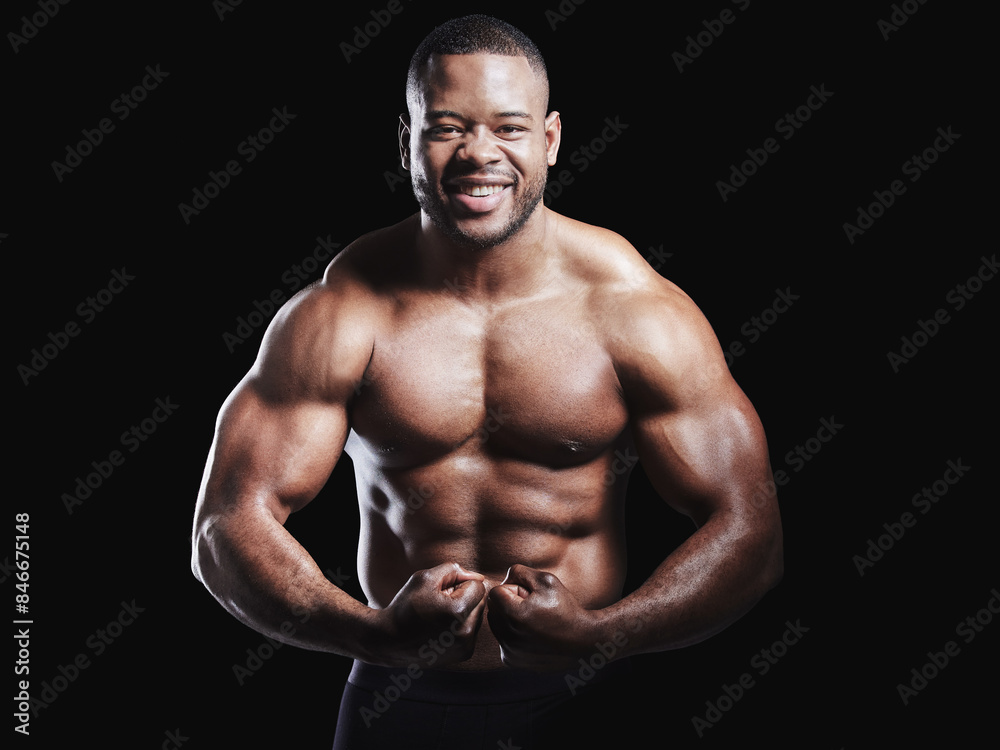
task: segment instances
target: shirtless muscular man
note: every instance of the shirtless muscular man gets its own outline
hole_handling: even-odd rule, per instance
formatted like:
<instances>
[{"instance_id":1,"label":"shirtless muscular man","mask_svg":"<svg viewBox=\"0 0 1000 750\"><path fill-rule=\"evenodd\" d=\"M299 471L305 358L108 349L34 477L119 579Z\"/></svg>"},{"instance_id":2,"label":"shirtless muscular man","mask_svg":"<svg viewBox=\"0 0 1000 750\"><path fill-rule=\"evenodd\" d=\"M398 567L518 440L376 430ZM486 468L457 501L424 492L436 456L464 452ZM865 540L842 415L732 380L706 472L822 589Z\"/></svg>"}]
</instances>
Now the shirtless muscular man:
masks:
<instances>
[{"instance_id":1,"label":"shirtless muscular man","mask_svg":"<svg viewBox=\"0 0 1000 750\"><path fill-rule=\"evenodd\" d=\"M782 576L782 535L764 433L755 410L731 377L713 330L690 298L651 269L636 250L619 235L557 214L542 204L548 166L555 165L561 138L560 114L548 111L548 77L538 49L518 30L496 19L474 15L441 25L419 46L411 65L398 139L403 166L410 171L420 213L357 240L330 263L323 278L287 303L271 322L254 365L221 408L193 522L193 572L230 613L262 634L308 649L336 653L356 660L341 710L337 747L391 747L391 731L405 730L406 747L423 747L405 707L365 711L379 683L408 674L406 698L422 701L421 721L432 725L428 747L449 746L443 737L492 730L452 709L433 719L426 711L436 692L452 696L439 703L474 709L527 696L520 723L541 722L553 695L570 698L565 682L548 680L620 633L629 634L612 659L692 645L723 629L751 608ZM319 493L345 449L354 462L361 521L357 566L367 605L334 586L283 524ZM637 590L622 598L625 571L624 500L631 464L635 455L664 501L693 520L696 529ZM291 635L280 629L295 611L311 614ZM421 647L438 643L430 669Z\"/></svg>"}]
</instances>

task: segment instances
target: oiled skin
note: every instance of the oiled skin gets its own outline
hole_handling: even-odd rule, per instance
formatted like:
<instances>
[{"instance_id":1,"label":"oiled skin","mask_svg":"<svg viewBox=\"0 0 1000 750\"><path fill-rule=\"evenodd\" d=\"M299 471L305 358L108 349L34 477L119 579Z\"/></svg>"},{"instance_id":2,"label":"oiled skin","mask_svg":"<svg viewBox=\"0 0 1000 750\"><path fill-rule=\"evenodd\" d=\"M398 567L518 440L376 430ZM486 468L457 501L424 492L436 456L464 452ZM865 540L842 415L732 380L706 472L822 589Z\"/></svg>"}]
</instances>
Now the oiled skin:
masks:
<instances>
[{"instance_id":1,"label":"oiled skin","mask_svg":"<svg viewBox=\"0 0 1000 750\"><path fill-rule=\"evenodd\" d=\"M619 599L625 570L623 511L625 476L611 471L617 455L633 456L626 411L611 358L601 343L601 307L615 304L611 288L603 301L592 279L578 277L570 248L552 254L553 278L535 293L489 309L463 300L457 284L428 290L407 280L421 273L404 262L406 249L386 264L377 259L412 244L406 224L369 242L365 265L402 268L396 284L382 288L387 300L365 381L351 407L352 432L347 447L357 470L363 528L357 569L367 572L362 583L373 606L386 606L412 572L452 560L487 577L487 586L502 582L510 565L518 563L554 573L589 610L605 606ZM498 666L499 653L486 624L480 632L476 664ZM577 232L586 228L565 222Z\"/></svg>"},{"instance_id":2,"label":"oiled skin","mask_svg":"<svg viewBox=\"0 0 1000 750\"><path fill-rule=\"evenodd\" d=\"M618 236L547 212L554 244L549 270L539 274L538 289L505 305L487 307L468 300L460 283L437 281L412 259L416 218L357 242L333 263L324 280L295 299L270 329L258 363L226 404L205 490L201 518L224 528L250 512L269 529L256 529L248 537L288 551L290 565L274 565L275 580L251 598L318 571L279 524L320 490L345 445L355 464L362 524L357 567L371 608L385 608L412 573L450 561L486 576L487 587L500 583L514 563L554 573L586 609L599 610L619 600L625 571L624 492L633 457L639 455L668 501L705 523L703 503L677 492L734 481L759 498L744 521L771 530L776 514L772 499L759 500L770 479L756 415L731 378L708 326L688 297L650 270L641 257ZM484 618L468 668L499 667L500 651ZM679 414L672 404L685 402L685 389L709 401L692 414ZM660 441L676 455L658 472ZM675 389L656 392L657 378L676 379ZM743 449L743 454L715 455L728 442ZM321 613L296 629L299 638L322 617ZM298 606L313 609L318 602L304 596ZM226 600L231 581L215 592ZM629 340L648 331L652 340ZM231 609L246 611L234 596Z\"/></svg>"},{"instance_id":3,"label":"oiled skin","mask_svg":"<svg viewBox=\"0 0 1000 750\"><path fill-rule=\"evenodd\" d=\"M617 234L561 216L538 203L521 231L503 245L473 252L448 240L423 213L358 240L332 262L323 279L286 304L269 327L257 361L223 406L195 512L193 570L225 608L253 628L290 643L389 666L421 663L432 640L436 668L483 669L510 666L544 670L569 665L618 633L628 634L616 657L680 647L707 638L746 612L782 576L781 527L763 430L753 407L731 377L716 338L704 317L686 294L660 276ZM515 175L509 193L518 196L541 166L555 164L560 128L558 112L547 116L524 59L470 54L457 62L443 57L399 133L404 165L416 167L462 226L476 232L506 219L500 210L468 214L451 196L453 174ZM283 523L316 496L346 449L355 464L361 520L357 570L369 603L358 602L328 581ZM698 528L635 592L622 599L625 562L623 507L627 476L638 458L663 500L692 519ZM437 114L426 128L422 110L461 114Z\"/></svg>"}]
</instances>

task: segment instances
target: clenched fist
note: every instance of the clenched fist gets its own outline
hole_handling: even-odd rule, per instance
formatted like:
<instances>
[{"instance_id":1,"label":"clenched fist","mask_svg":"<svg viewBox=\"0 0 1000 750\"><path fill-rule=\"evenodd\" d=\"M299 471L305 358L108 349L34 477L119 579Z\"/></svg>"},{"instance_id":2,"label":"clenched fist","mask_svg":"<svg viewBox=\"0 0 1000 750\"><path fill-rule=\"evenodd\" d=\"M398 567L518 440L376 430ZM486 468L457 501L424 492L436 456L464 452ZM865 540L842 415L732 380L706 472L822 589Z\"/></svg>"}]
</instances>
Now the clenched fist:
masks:
<instances>
[{"instance_id":1,"label":"clenched fist","mask_svg":"<svg viewBox=\"0 0 1000 750\"><path fill-rule=\"evenodd\" d=\"M578 658L590 652L599 636L597 614L583 608L575 597L554 574L516 564L510 568L503 583L492 588L488 597L488 619L491 630L500 644L503 663L511 667L542 671L562 669L574 665Z\"/></svg>"},{"instance_id":2,"label":"clenched fist","mask_svg":"<svg viewBox=\"0 0 1000 750\"><path fill-rule=\"evenodd\" d=\"M370 651L379 655L377 663L383 666L407 666L413 664L425 666L443 666L466 660L472 655L486 604L485 576L464 569L456 563L447 563L413 573L387 607L376 614L376 642Z\"/></svg>"}]
</instances>

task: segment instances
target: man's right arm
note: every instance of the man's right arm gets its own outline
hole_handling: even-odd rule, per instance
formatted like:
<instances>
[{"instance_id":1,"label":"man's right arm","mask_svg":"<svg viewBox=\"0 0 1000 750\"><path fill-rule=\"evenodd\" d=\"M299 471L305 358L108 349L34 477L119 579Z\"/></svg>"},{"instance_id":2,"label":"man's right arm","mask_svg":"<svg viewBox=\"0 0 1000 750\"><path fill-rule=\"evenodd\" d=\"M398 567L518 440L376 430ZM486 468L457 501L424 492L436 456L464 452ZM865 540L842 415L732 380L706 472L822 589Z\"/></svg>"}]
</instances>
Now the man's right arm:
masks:
<instances>
[{"instance_id":1,"label":"man's right arm","mask_svg":"<svg viewBox=\"0 0 1000 750\"><path fill-rule=\"evenodd\" d=\"M332 652L367 660L374 611L328 581L311 556L283 526L289 515L311 501L323 487L343 450L349 430L348 403L364 373L372 348L362 329L349 325L332 291L319 284L295 298L279 312L266 334L256 363L223 405L200 490L194 521L192 567L195 574L227 611L249 626L273 638L309 649Z\"/></svg>"},{"instance_id":2,"label":"man's right arm","mask_svg":"<svg viewBox=\"0 0 1000 750\"><path fill-rule=\"evenodd\" d=\"M427 640L448 631L454 634L454 645L437 660L442 665L470 657L486 603L483 576L450 562L415 573L384 610L371 609L328 581L311 556L283 525L291 513L306 506L319 492L339 459L349 434L349 404L361 385L373 350L373 311L367 302L352 303L349 289L332 290L326 281L305 291L280 310L265 335L256 363L223 405L200 491L194 518L192 572L233 616L274 639L308 649L335 653L371 663L392 666L411 664Z\"/></svg>"}]
</instances>

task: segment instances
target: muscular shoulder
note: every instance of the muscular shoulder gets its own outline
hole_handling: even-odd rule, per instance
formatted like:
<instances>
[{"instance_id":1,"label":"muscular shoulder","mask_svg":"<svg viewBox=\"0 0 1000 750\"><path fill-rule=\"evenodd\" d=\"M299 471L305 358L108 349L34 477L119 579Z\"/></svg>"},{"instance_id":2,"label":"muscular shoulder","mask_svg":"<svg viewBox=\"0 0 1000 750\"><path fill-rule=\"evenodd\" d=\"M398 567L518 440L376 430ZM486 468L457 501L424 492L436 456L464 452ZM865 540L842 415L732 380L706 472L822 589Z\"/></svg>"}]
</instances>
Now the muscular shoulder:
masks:
<instances>
[{"instance_id":1,"label":"muscular shoulder","mask_svg":"<svg viewBox=\"0 0 1000 750\"><path fill-rule=\"evenodd\" d=\"M663 406L677 403L695 390L727 386L731 379L713 329L694 301L678 286L659 275L627 240L612 231L568 220L560 232L568 241L573 260L571 267L588 289L589 305L626 394L641 395L643 399L654 398Z\"/></svg>"},{"instance_id":2,"label":"muscular shoulder","mask_svg":"<svg viewBox=\"0 0 1000 750\"><path fill-rule=\"evenodd\" d=\"M379 230L363 236L346 248L330 263L322 279L302 290L280 309L266 332L258 357L250 373L261 390L277 398L304 397L347 402L361 383L371 355L376 329L386 300L378 292L374 266L385 262L386 249L398 244L392 236L400 231L398 226Z\"/></svg>"},{"instance_id":3,"label":"muscular shoulder","mask_svg":"<svg viewBox=\"0 0 1000 750\"><path fill-rule=\"evenodd\" d=\"M616 232L554 214L556 243L564 260L564 272L576 278L593 292L596 299L630 297L637 295L671 293L687 298L679 288L656 273L630 242Z\"/></svg>"}]
</instances>

